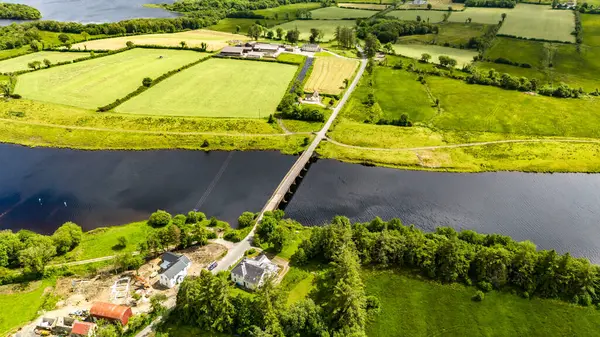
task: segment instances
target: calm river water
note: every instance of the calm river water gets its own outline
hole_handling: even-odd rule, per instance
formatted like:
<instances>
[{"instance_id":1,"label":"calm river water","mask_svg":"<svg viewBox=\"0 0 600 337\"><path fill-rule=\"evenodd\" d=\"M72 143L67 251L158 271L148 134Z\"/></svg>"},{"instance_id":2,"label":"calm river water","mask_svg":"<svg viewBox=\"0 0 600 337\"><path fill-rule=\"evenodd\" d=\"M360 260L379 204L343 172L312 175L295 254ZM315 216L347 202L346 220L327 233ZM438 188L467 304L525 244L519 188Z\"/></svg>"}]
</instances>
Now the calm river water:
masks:
<instances>
[{"instance_id":1,"label":"calm river water","mask_svg":"<svg viewBox=\"0 0 600 337\"><path fill-rule=\"evenodd\" d=\"M0 144L0 229L10 228L16 230L24 228L46 233L51 232L65 221L74 221L86 229L109 225L115 225L145 219L156 209L165 209L173 213L186 212L195 208L235 225L238 215L247 210L259 212L296 158L292 156L284 156L276 152L213 152L207 153L196 151L80 151L63 149L33 148Z\"/></svg>"},{"instance_id":2,"label":"calm river water","mask_svg":"<svg viewBox=\"0 0 600 337\"><path fill-rule=\"evenodd\" d=\"M532 240L539 248L556 250L590 258L600 264L600 175L578 174L536 174L501 172L497 173L465 174L413 171L405 171L348 164L330 160L319 160L312 166L286 210L286 215L306 225L321 225L336 215L344 215L355 221L368 221L377 216L387 219L398 216L406 224L413 224L422 229L430 231L436 227L445 225L460 229L472 229L485 233L499 233L508 235L518 240Z\"/></svg>"},{"instance_id":3,"label":"calm river water","mask_svg":"<svg viewBox=\"0 0 600 337\"><path fill-rule=\"evenodd\" d=\"M149 8L143 7L143 4L150 3L164 3L173 2L173 0L69 0L7 0L4 2L26 4L34 7L40 10L43 20L68 21L86 23L96 23L113 22L135 18L165 18L178 16L177 14L157 8ZM10 20L0 20L0 25L6 25L15 22Z\"/></svg>"}]
</instances>

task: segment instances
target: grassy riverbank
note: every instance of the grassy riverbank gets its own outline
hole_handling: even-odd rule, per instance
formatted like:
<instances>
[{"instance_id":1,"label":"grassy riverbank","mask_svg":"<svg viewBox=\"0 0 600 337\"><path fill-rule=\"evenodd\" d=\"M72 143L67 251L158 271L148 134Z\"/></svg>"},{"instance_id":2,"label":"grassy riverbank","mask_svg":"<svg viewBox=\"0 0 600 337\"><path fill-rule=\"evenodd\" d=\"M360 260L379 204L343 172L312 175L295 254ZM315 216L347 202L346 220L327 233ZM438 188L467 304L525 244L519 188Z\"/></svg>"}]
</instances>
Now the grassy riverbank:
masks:
<instances>
[{"instance_id":1,"label":"grassy riverbank","mask_svg":"<svg viewBox=\"0 0 600 337\"><path fill-rule=\"evenodd\" d=\"M44 295L47 287L52 287L56 284L56 279L45 279L41 281L37 281L26 284L0 286L0 305L4 308L10 308L0 311L0 335L5 335L10 331L35 318L40 307L45 299Z\"/></svg>"}]
</instances>

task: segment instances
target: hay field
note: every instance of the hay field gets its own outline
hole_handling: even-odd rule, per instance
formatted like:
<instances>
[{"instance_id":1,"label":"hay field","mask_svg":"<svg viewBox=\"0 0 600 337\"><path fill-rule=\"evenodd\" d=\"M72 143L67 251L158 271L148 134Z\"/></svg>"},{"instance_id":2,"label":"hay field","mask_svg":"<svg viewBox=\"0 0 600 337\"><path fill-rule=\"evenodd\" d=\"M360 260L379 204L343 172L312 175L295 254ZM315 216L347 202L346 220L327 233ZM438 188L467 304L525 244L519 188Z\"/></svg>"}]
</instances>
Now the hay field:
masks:
<instances>
[{"instance_id":1,"label":"hay field","mask_svg":"<svg viewBox=\"0 0 600 337\"><path fill-rule=\"evenodd\" d=\"M464 23L470 17L474 23L490 24L497 24L502 19L501 16L502 12L507 14L507 19L512 16L512 9L506 8L488 8L472 7L468 8L461 12L453 12L449 17L448 21L453 22Z\"/></svg>"},{"instance_id":2,"label":"hay field","mask_svg":"<svg viewBox=\"0 0 600 337\"><path fill-rule=\"evenodd\" d=\"M76 63L42 70L21 75L18 78L15 92L29 99L93 109L110 103L117 99L125 96L139 87L145 77L155 78L169 71L190 63L201 58L207 54L190 51L139 49L135 49L116 54Z\"/></svg>"},{"instance_id":3,"label":"hay field","mask_svg":"<svg viewBox=\"0 0 600 337\"><path fill-rule=\"evenodd\" d=\"M381 4L377 4L357 3L338 3L338 7L345 8L363 9L376 10L383 10L390 6L389 5Z\"/></svg>"},{"instance_id":4,"label":"hay field","mask_svg":"<svg viewBox=\"0 0 600 337\"><path fill-rule=\"evenodd\" d=\"M199 47L202 42L208 43L208 51L216 51L228 45L227 41L234 40L250 40L247 36L201 29L197 30L168 34L152 34L133 36L129 36L105 39L82 42L74 45L73 48L78 49L99 50L113 50L126 47L126 41L131 41L136 44L143 45L179 46L181 41L185 41L189 47Z\"/></svg>"},{"instance_id":5,"label":"hay field","mask_svg":"<svg viewBox=\"0 0 600 337\"><path fill-rule=\"evenodd\" d=\"M395 10L388 13L387 12L387 16L392 16L400 19L401 20L412 21L416 21L418 15L421 19L421 21L435 23L443 21L443 15L447 13L443 11L414 10Z\"/></svg>"},{"instance_id":6,"label":"hay field","mask_svg":"<svg viewBox=\"0 0 600 337\"><path fill-rule=\"evenodd\" d=\"M335 7L326 7L311 11L312 19L326 20L343 19L366 18L376 15L377 11L362 9L355 9Z\"/></svg>"},{"instance_id":7,"label":"hay field","mask_svg":"<svg viewBox=\"0 0 600 337\"><path fill-rule=\"evenodd\" d=\"M337 26L346 27L355 27L355 21L351 20L297 20L289 22L273 27L272 30L275 31L279 26L286 31L288 30L297 28L300 32L300 40L308 40L310 35L310 28L317 28L323 30L324 34L323 41L329 41L334 39L335 30Z\"/></svg>"},{"instance_id":8,"label":"hay field","mask_svg":"<svg viewBox=\"0 0 600 337\"><path fill-rule=\"evenodd\" d=\"M505 22L499 31L499 34L521 37L542 39L554 41L575 42L575 37L571 34L575 27L573 11L563 10L553 10L550 6L546 6L525 4L517 4L517 6L508 13Z\"/></svg>"},{"instance_id":9,"label":"hay field","mask_svg":"<svg viewBox=\"0 0 600 337\"><path fill-rule=\"evenodd\" d=\"M477 51L446 47L434 45L419 45L415 44L407 45L395 44L394 49L397 54L417 59L420 59L423 53L429 53L432 57L430 62L435 63L439 63L438 57L442 55L448 56L457 60L457 67L460 68L464 65L473 62L473 57L478 55Z\"/></svg>"},{"instance_id":10,"label":"hay field","mask_svg":"<svg viewBox=\"0 0 600 337\"><path fill-rule=\"evenodd\" d=\"M296 71L296 66L277 63L221 59L210 59L173 76L160 83L136 97L117 107L118 112L137 114L181 116L222 117L237 117L254 118L265 117L275 112L276 108L284 94Z\"/></svg>"},{"instance_id":11,"label":"hay field","mask_svg":"<svg viewBox=\"0 0 600 337\"><path fill-rule=\"evenodd\" d=\"M0 73L6 73L30 69L28 63L36 61L42 62L43 67L43 60L47 59L53 63L68 61L81 58L88 57L89 53L73 52L61 52L41 51L2 61L0 61Z\"/></svg>"},{"instance_id":12,"label":"hay field","mask_svg":"<svg viewBox=\"0 0 600 337\"><path fill-rule=\"evenodd\" d=\"M314 64L310 77L305 85L304 90L308 92L317 91L320 93L338 95L344 90L344 79L348 79L350 82L360 61L337 57L317 57Z\"/></svg>"}]
</instances>

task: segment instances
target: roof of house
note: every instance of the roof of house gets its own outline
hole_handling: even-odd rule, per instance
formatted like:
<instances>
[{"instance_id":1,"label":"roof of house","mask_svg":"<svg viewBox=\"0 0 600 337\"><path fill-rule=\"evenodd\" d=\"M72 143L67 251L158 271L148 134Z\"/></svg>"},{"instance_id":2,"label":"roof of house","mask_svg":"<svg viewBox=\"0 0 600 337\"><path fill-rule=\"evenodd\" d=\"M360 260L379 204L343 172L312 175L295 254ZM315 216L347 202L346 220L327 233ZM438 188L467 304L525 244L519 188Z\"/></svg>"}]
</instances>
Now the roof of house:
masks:
<instances>
[{"instance_id":1,"label":"roof of house","mask_svg":"<svg viewBox=\"0 0 600 337\"><path fill-rule=\"evenodd\" d=\"M244 258L239 264L235 266L231 272L233 274L241 277L247 282L254 284L258 283L264 276L266 274L270 274L276 272L279 268L274 264L264 255L260 255L253 259Z\"/></svg>"},{"instance_id":2,"label":"roof of house","mask_svg":"<svg viewBox=\"0 0 600 337\"><path fill-rule=\"evenodd\" d=\"M76 321L73 325L71 332L73 334L75 334L87 336L92 328L96 326L96 324L88 322L82 322Z\"/></svg>"},{"instance_id":3,"label":"roof of house","mask_svg":"<svg viewBox=\"0 0 600 337\"><path fill-rule=\"evenodd\" d=\"M167 278L172 279L191 264L191 261L184 255L177 254L169 252L165 252L162 257L162 262L160 266L163 271L161 274L166 276Z\"/></svg>"},{"instance_id":4,"label":"roof of house","mask_svg":"<svg viewBox=\"0 0 600 337\"><path fill-rule=\"evenodd\" d=\"M229 47L224 47L221 51L221 53L243 53L244 49L244 47L237 47L227 46Z\"/></svg>"},{"instance_id":5,"label":"roof of house","mask_svg":"<svg viewBox=\"0 0 600 337\"><path fill-rule=\"evenodd\" d=\"M90 310L90 315L102 318L118 320L122 320L123 317L128 314L131 315L131 308L127 306L118 305L110 303L102 302L94 302Z\"/></svg>"},{"instance_id":6,"label":"roof of house","mask_svg":"<svg viewBox=\"0 0 600 337\"><path fill-rule=\"evenodd\" d=\"M319 48L319 45L317 44L305 44L301 47L304 48Z\"/></svg>"}]
</instances>

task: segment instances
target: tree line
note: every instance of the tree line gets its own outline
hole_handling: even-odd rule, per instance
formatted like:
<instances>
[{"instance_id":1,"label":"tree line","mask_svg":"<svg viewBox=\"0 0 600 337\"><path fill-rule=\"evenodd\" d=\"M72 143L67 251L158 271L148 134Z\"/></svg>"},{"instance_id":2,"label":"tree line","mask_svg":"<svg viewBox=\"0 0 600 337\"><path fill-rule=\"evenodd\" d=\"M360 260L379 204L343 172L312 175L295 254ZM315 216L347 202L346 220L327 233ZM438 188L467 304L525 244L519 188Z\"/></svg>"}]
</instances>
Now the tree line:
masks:
<instances>
[{"instance_id":1,"label":"tree line","mask_svg":"<svg viewBox=\"0 0 600 337\"><path fill-rule=\"evenodd\" d=\"M36 20L42 18L40 11L33 7L26 5L22 4L4 3L0 3L0 19L26 20Z\"/></svg>"},{"instance_id":2,"label":"tree line","mask_svg":"<svg viewBox=\"0 0 600 337\"><path fill-rule=\"evenodd\" d=\"M507 8L515 8L517 1L513 0L463 0L461 1L453 1L455 2L464 3L466 7L486 7Z\"/></svg>"},{"instance_id":3,"label":"tree line","mask_svg":"<svg viewBox=\"0 0 600 337\"><path fill-rule=\"evenodd\" d=\"M357 20L358 25L357 32L357 37L364 40L369 34L373 34L382 43L395 43L399 37L409 35L424 34L437 33L439 28L432 24L421 21L404 21L391 17L385 17L372 20Z\"/></svg>"},{"instance_id":4,"label":"tree line","mask_svg":"<svg viewBox=\"0 0 600 337\"><path fill-rule=\"evenodd\" d=\"M329 226L313 228L310 238L303 241L298 250L292 257L292 262L301 265L312 259L332 261L340 247L354 246L358 257L363 265L371 265L383 268L410 268L429 278L447 283L458 282L479 287L483 291L497 290L515 291L525 298L535 296L562 300L586 306L600 303L600 267L592 264L586 258L574 258L568 253L562 255L553 250L537 250L535 245L529 241L518 242L507 236L496 234L480 234L471 230L463 230L459 232L450 227L438 227L433 233L426 233L412 226L405 226L398 218L386 222L377 217L372 222L351 224L346 217L335 217Z\"/></svg>"}]
</instances>

